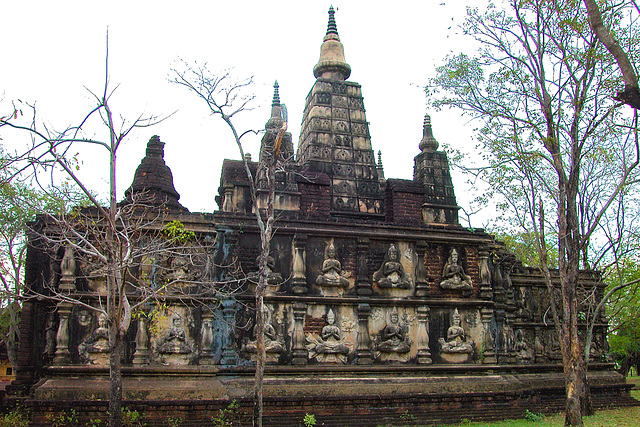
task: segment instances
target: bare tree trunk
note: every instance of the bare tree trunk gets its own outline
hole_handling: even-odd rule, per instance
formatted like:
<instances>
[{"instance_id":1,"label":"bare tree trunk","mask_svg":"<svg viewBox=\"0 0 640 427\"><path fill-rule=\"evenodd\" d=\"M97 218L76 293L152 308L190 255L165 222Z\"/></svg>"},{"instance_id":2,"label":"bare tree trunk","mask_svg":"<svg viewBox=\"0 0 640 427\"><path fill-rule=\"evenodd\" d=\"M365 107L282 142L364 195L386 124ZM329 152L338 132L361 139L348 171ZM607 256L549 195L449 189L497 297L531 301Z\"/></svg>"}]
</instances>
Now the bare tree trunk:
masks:
<instances>
[{"instance_id":1,"label":"bare tree trunk","mask_svg":"<svg viewBox=\"0 0 640 427\"><path fill-rule=\"evenodd\" d=\"M262 257L260 263L261 265L259 283L257 288L255 297L256 305L256 320L255 325L256 331L256 341L257 353L254 388L254 407L253 426L262 427L263 409L263 385L264 371L266 359L266 354L264 334L264 287L262 286L263 278Z\"/></svg>"},{"instance_id":2,"label":"bare tree trunk","mask_svg":"<svg viewBox=\"0 0 640 427\"><path fill-rule=\"evenodd\" d=\"M109 324L110 348L110 364L109 368L110 378L110 392L108 410L108 423L109 427L122 427L122 401L123 395L121 369L121 359L123 347L122 342L122 336L115 321L112 320Z\"/></svg>"}]
</instances>

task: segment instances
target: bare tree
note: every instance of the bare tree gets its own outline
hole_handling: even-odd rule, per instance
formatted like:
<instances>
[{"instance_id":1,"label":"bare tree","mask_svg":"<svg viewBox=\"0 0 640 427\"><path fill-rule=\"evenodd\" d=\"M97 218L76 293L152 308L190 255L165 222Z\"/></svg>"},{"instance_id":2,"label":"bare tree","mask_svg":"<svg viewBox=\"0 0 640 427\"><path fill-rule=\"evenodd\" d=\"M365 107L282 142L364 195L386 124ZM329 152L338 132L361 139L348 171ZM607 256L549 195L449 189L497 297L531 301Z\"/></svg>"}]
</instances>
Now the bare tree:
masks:
<instances>
[{"instance_id":1,"label":"bare tree","mask_svg":"<svg viewBox=\"0 0 640 427\"><path fill-rule=\"evenodd\" d=\"M255 328L257 355L254 395L254 425L262 427L263 401L263 380L266 357L265 340L264 297L267 286L268 272L267 264L269 256L271 243L274 233L274 223L276 219L274 211L275 188L275 177L278 160L278 155L283 136L287 129L286 112L278 127L262 140L269 139L272 149L263 150L256 175L253 175L242 144L242 139L246 134L256 133L253 129L240 133L234 123L234 118L240 113L250 110L250 104L254 99L254 95L247 95L246 91L252 83L252 79L236 81L228 70L218 74L212 72L205 66L184 64L182 69L172 69L171 81L185 87L204 101L213 116L219 117L226 123L233 135L234 141L238 148L250 186L250 195L254 214L259 229L261 246L258 267L257 286L255 290ZM259 190L266 191L266 203L262 203L258 199Z\"/></svg>"},{"instance_id":2,"label":"bare tree","mask_svg":"<svg viewBox=\"0 0 640 427\"><path fill-rule=\"evenodd\" d=\"M502 205L525 231L533 235L550 296L556 294L556 273L559 280L559 301L552 297L551 309L562 352L566 383L566 425L582 425L582 415L591 412L583 344L579 333L582 322L581 302L595 290L582 289L579 278L579 267L591 265L590 251L600 236L600 227L606 215L619 216L618 203L637 181L637 167L640 157L636 118L624 114L608 96L607 90L616 79L614 65L603 58L601 46L572 2L521 1L509 0L503 9L492 6L483 13L471 9L464 29L479 42L481 47L476 58L462 54L449 57L429 86L433 91L442 93L434 105L459 107L481 122L479 139L488 164L478 171L501 198ZM549 241L558 249L558 271L549 266Z\"/></svg>"},{"instance_id":3,"label":"bare tree","mask_svg":"<svg viewBox=\"0 0 640 427\"><path fill-rule=\"evenodd\" d=\"M37 295L58 302L58 312L62 309L69 312L74 305L84 305L88 309L104 315L108 331L109 365L110 379L109 426L122 426L122 383L121 360L123 353L123 337L129 328L133 311L151 296L144 294L133 304L129 301L127 287L136 284L136 279L130 272L141 263L142 253L149 253L149 247L143 247L144 241L150 239L150 224L157 222L160 217L158 212L142 215L144 204L140 198L126 204L119 204L117 199L116 162L119 149L133 130L150 126L161 120L155 116L141 116L130 122L120 118L111 110L110 101L114 91L109 87L108 35L104 87L101 94L92 93L95 103L88 113L75 125L58 132L38 120L36 107L27 105L22 108L32 112L29 123L21 122L18 110L0 120L0 125L4 138L12 131L29 134L31 143L27 150L16 155L11 159L14 169L8 180L28 175L32 181L38 184L48 177L54 180L58 177L68 180L87 201L89 207L55 215L43 213L44 231L40 236L47 250L61 254L61 269L58 286L49 288L45 295ZM75 153L88 146L96 146L106 151L109 191L107 203L103 203L95 194L76 168L74 162ZM105 278L104 294L97 289L90 301L75 296L74 278L77 270L91 271ZM58 342L54 361L63 362L69 357L63 342ZM98 125L107 132L103 140L91 136ZM58 340L66 338L62 332L65 325L59 327ZM61 323L68 320L61 314ZM34 227L37 234L41 229Z\"/></svg>"}]
</instances>

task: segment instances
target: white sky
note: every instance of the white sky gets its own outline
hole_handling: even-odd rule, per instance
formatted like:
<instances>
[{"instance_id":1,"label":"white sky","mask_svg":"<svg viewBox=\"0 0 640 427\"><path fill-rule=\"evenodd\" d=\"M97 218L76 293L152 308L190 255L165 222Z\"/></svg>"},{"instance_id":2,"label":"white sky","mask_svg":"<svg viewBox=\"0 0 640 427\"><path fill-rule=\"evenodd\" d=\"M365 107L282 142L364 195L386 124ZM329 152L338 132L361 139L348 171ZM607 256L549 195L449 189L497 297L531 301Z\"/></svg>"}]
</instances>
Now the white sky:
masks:
<instances>
[{"instance_id":1,"label":"white sky","mask_svg":"<svg viewBox=\"0 0 640 427\"><path fill-rule=\"evenodd\" d=\"M327 25L329 2L307 1L187 1L179 2L151 1L3 1L0 23L2 50L0 69L0 113L6 114L14 98L36 103L40 118L59 129L78 122L93 105L85 87L101 93L104 81L105 35L109 27L110 85L120 85L111 103L115 112L131 120L141 114L175 115L155 127L135 131L119 154L118 188L120 196L128 187L150 137L157 133L165 143L165 161L172 168L176 190L182 195L180 202L192 211L214 211L222 159L239 157L230 133L221 120L209 116L205 104L182 88L168 83L169 68L180 58L189 61L207 62L213 70L234 67L237 76L255 76L256 109L236 124L240 130L262 128L269 116L273 81L279 80L281 98L289 111L289 128L297 145L305 98L314 81L313 70ZM361 83L374 151L382 150L386 178L411 178L426 109L423 87L447 53L469 49L470 42L460 34L466 6L480 2L469 0L436 0L384 2L341 0L333 2L338 30L352 74L348 80ZM458 111L430 112L437 141L470 153L473 149L471 126ZM82 151L82 173L91 178L97 191L104 191L108 173L105 153ZM464 178L456 178L456 195L461 206L474 196L463 187ZM245 149L257 157L258 138L247 142ZM107 134L100 128L98 136Z\"/></svg>"}]
</instances>

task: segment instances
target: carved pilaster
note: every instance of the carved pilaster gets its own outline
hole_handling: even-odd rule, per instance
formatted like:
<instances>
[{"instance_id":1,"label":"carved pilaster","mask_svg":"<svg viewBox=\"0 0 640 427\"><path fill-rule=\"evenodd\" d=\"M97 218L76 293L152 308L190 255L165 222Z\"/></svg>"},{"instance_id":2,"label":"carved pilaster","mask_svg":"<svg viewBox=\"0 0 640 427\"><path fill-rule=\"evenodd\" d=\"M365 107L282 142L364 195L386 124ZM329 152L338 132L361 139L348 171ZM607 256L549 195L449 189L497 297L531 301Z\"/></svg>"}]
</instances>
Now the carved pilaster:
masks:
<instances>
[{"instance_id":1,"label":"carved pilaster","mask_svg":"<svg viewBox=\"0 0 640 427\"><path fill-rule=\"evenodd\" d=\"M201 342L200 365L210 365L215 363L213 358L214 356L213 347L214 343L213 332L213 319L214 315L212 311L205 308L202 315L201 338Z\"/></svg>"},{"instance_id":2,"label":"carved pilaster","mask_svg":"<svg viewBox=\"0 0 640 427\"><path fill-rule=\"evenodd\" d=\"M418 328L417 339L418 352L417 350L418 364L431 364L432 362L429 346L429 314L430 310L428 306L417 307Z\"/></svg>"},{"instance_id":3,"label":"carved pilaster","mask_svg":"<svg viewBox=\"0 0 640 427\"><path fill-rule=\"evenodd\" d=\"M373 363L373 356L371 348L371 343L368 326L369 316L371 309L369 304L363 303L365 304L358 304L358 309L357 313L358 317L358 332L357 363L361 365L368 365Z\"/></svg>"},{"instance_id":4,"label":"carved pilaster","mask_svg":"<svg viewBox=\"0 0 640 427\"><path fill-rule=\"evenodd\" d=\"M544 350L543 340L542 333L542 328L538 326L534 328L534 344L535 358L535 362L542 363L546 361Z\"/></svg>"},{"instance_id":5,"label":"carved pilaster","mask_svg":"<svg viewBox=\"0 0 640 427\"><path fill-rule=\"evenodd\" d=\"M233 199L234 189L232 188L226 188L224 191L224 195L223 206L222 210L226 212L233 212L237 209L235 209L235 204L233 203Z\"/></svg>"},{"instance_id":6,"label":"carved pilaster","mask_svg":"<svg viewBox=\"0 0 640 427\"><path fill-rule=\"evenodd\" d=\"M224 323L223 321L222 334L223 339L222 346L222 357L220 363L223 365L236 365L238 357L233 339L235 324L236 307L234 300L229 299L222 302Z\"/></svg>"},{"instance_id":7,"label":"carved pilaster","mask_svg":"<svg viewBox=\"0 0 640 427\"><path fill-rule=\"evenodd\" d=\"M138 328L136 336L136 348L133 359L133 365L144 365L149 364L148 332L146 323L145 316L140 316L138 320Z\"/></svg>"},{"instance_id":8,"label":"carved pilaster","mask_svg":"<svg viewBox=\"0 0 640 427\"><path fill-rule=\"evenodd\" d=\"M56 365L64 365L70 363L70 354L68 346L69 344L69 319L72 308L72 304L67 302L59 302L57 308L59 319L59 325L56 338L56 349L53 364Z\"/></svg>"},{"instance_id":9,"label":"carved pilaster","mask_svg":"<svg viewBox=\"0 0 640 427\"><path fill-rule=\"evenodd\" d=\"M491 272L489 266L489 252L482 250L478 252L479 263L480 277L480 291L479 298L487 300L491 300L493 296L492 292L491 281Z\"/></svg>"},{"instance_id":10,"label":"carved pilaster","mask_svg":"<svg viewBox=\"0 0 640 427\"><path fill-rule=\"evenodd\" d=\"M493 338L493 334L491 328L491 323L493 315L493 310L489 308L483 308L481 311L481 320L483 325L484 341L484 356L483 363L490 364L495 364L497 361L495 354L495 343Z\"/></svg>"},{"instance_id":11,"label":"carved pilaster","mask_svg":"<svg viewBox=\"0 0 640 427\"><path fill-rule=\"evenodd\" d=\"M366 260L367 254L370 248L370 240L367 238L359 238L357 244L357 267L356 288L357 295L367 297L372 295L372 286Z\"/></svg>"},{"instance_id":12,"label":"carved pilaster","mask_svg":"<svg viewBox=\"0 0 640 427\"><path fill-rule=\"evenodd\" d=\"M60 280L59 289L62 292L70 292L76 290L75 283L75 275L76 265L74 251L73 247L71 245L67 245L64 251L64 255L60 267L62 276Z\"/></svg>"},{"instance_id":13,"label":"carved pilaster","mask_svg":"<svg viewBox=\"0 0 640 427\"><path fill-rule=\"evenodd\" d=\"M426 297L428 292L427 273L424 260L427 247L427 242L420 240L416 244L416 250L417 256L415 272L416 281L415 288L415 297Z\"/></svg>"},{"instance_id":14,"label":"carved pilaster","mask_svg":"<svg viewBox=\"0 0 640 427\"><path fill-rule=\"evenodd\" d=\"M304 324L307 307L305 303L294 303L293 305L294 327L292 353L292 365L306 365L308 360L308 351L305 345Z\"/></svg>"},{"instance_id":15,"label":"carved pilaster","mask_svg":"<svg viewBox=\"0 0 640 427\"><path fill-rule=\"evenodd\" d=\"M306 262L306 248L307 236L303 234L295 234L293 240L293 252L292 256L293 260L292 273L292 289L295 295L303 295L307 293Z\"/></svg>"}]
</instances>

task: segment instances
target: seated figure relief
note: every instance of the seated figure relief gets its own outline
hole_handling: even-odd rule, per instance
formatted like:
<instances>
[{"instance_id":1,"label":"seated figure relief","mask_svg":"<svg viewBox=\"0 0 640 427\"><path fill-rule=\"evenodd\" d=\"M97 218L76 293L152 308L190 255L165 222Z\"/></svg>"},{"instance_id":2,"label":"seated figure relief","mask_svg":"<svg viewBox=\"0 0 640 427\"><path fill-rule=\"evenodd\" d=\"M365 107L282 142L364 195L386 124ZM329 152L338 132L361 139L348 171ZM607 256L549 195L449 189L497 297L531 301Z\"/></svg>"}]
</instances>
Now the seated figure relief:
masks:
<instances>
[{"instance_id":1,"label":"seated figure relief","mask_svg":"<svg viewBox=\"0 0 640 427\"><path fill-rule=\"evenodd\" d=\"M316 282L319 286L336 287L348 287L349 283L346 277L347 273L342 270L341 263L336 258L336 250L332 243L327 250L327 257L324 261L322 267L322 273L317 277Z\"/></svg>"},{"instance_id":2,"label":"seated figure relief","mask_svg":"<svg viewBox=\"0 0 640 427\"><path fill-rule=\"evenodd\" d=\"M284 349L282 344L274 327L271 323L265 323L264 327L264 331L265 349L266 353L281 353ZM257 353L257 328L254 327L253 334L253 340L248 341L244 346L243 350L248 353Z\"/></svg>"},{"instance_id":3,"label":"seated figure relief","mask_svg":"<svg viewBox=\"0 0 640 427\"><path fill-rule=\"evenodd\" d=\"M172 327L170 328L162 339L161 343L158 347L158 352L162 354L189 354L193 352L193 349L191 345L187 340L185 331L182 325L182 319L177 316L172 319Z\"/></svg>"},{"instance_id":4,"label":"seated figure relief","mask_svg":"<svg viewBox=\"0 0 640 427\"><path fill-rule=\"evenodd\" d=\"M405 326L400 324L398 312L394 310L389 316L389 323L384 327L380 333L379 342L376 348L378 352L387 353L398 353L402 354L410 352L411 341L407 335L407 332Z\"/></svg>"},{"instance_id":5,"label":"seated figure relief","mask_svg":"<svg viewBox=\"0 0 640 427\"><path fill-rule=\"evenodd\" d=\"M331 308L326 317L327 325L324 326L319 337L315 339L308 337L307 340L310 344L308 345L310 358L315 358L320 362L338 362L347 363L347 355L350 350L346 344L339 327L335 323L335 315Z\"/></svg>"},{"instance_id":6,"label":"seated figure relief","mask_svg":"<svg viewBox=\"0 0 640 427\"><path fill-rule=\"evenodd\" d=\"M101 313L98 319L98 326L78 347L78 352L82 359L92 364L99 364L106 363L110 349L109 338L106 317L104 313Z\"/></svg>"},{"instance_id":7,"label":"seated figure relief","mask_svg":"<svg viewBox=\"0 0 640 427\"><path fill-rule=\"evenodd\" d=\"M265 351L267 354L267 362L272 363L276 361L281 353L284 351L284 340L278 333L272 323L270 309L265 305L263 310L264 328L264 341ZM246 341L241 350L250 354L253 359L257 353L257 336L258 330L254 325L252 337L254 339Z\"/></svg>"},{"instance_id":8,"label":"seated figure relief","mask_svg":"<svg viewBox=\"0 0 640 427\"><path fill-rule=\"evenodd\" d=\"M452 249L448 260L443 269L442 280L439 286L444 289L471 291L473 288L470 276L466 275L462 266L458 264L459 258L456 248Z\"/></svg>"},{"instance_id":9,"label":"seated figure relief","mask_svg":"<svg viewBox=\"0 0 640 427\"><path fill-rule=\"evenodd\" d=\"M267 256L266 270L267 284L270 285L277 285L283 282L282 275L276 271L275 259L271 255ZM251 280L257 282L259 272L251 273ZM260 255L256 260L256 265L260 265Z\"/></svg>"},{"instance_id":10,"label":"seated figure relief","mask_svg":"<svg viewBox=\"0 0 640 427\"><path fill-rule=\"evenodd\" d=\"M399 251L395 245L391 244L388 250L383 263L380 269L373 274L373 281L377 283L380 288L396 288L407 289L411 287L412 283L411 278L406 274L400 261Z\"/></svg>"},{"instance_id":11,"label":"seated figure relief","mask_svg":"<svg viewBox=\"0 0 640 427\"><path fill-rule=\"evenodd\" d=\"M446 338L440 338L439 342L442 353L460 353L469 354L474 352L474 342L466 333L461 325L461 317L456 307L452 317L452 324L448 329Z\"/></svg>"}]
</instances>

